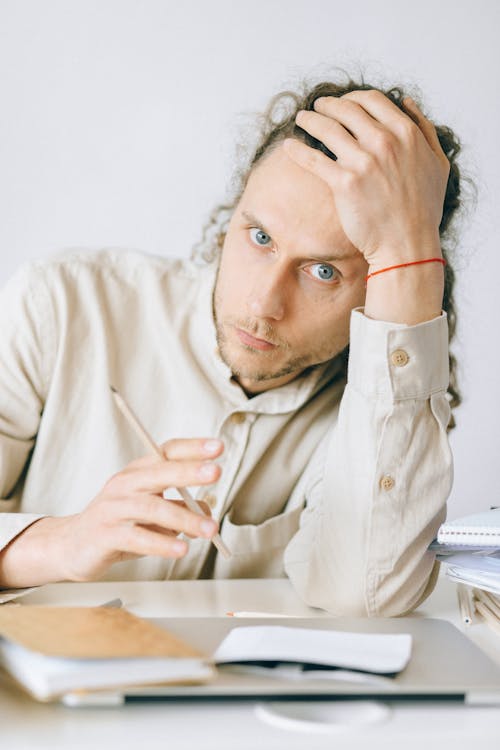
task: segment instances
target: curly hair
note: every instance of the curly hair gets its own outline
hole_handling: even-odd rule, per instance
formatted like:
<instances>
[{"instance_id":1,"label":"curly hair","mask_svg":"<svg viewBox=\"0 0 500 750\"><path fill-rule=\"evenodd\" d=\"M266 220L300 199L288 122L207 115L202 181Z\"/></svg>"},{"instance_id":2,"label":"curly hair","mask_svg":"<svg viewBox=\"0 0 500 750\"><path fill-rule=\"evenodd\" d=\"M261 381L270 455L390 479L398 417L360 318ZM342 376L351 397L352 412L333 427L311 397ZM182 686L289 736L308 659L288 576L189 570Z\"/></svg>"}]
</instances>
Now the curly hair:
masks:
<instances>
[{"instance_id":1,"label":"curly hair","mask_svg":"<svg viewBox=\"0 0 500 750\"><path fill-rule=\"evenodd\" d=\"M211 213L203 229L201 240L193 248L192 259L212 263L219 257L230 218L242 195L254 167L286 138L293 137L320 151L335 160L336 156L322 143L297 125L294 121L299 110L312 110L315 102L319 97L332 96L339 97L356 90L378 90L386 96L400 109L415 121L415 117L402 103L407 94L400 85L385 89L365 83L363 79L356 81L347 76L346 83L322 82L312 85L303 82L301 91L283 91L273 97L264 113L257 117L257 128L253 130L256 143L252 152L246 155L246 161L238 166L233 177L233 194L227 202L217 205ZM448 317L449 343L455 337L457 319L454 296L455 273L450 258L455 243L451 223L461 203L461 175L457 160L461 147L458 137L448 126L435 125L437 135L442 148L450 164L450 168L439 231L442 253L447 262L445 269L443 307ZM457 381L457 364L455 356L449 352L450 379L447 394L451 409L456 408L462 400ZM412 90L412 97L423 112L417 96ZM453 415L450 420L449 430L455 426ZM347 350L343 354L344 362L347 362Z\"/></svg>"}]
</instances>

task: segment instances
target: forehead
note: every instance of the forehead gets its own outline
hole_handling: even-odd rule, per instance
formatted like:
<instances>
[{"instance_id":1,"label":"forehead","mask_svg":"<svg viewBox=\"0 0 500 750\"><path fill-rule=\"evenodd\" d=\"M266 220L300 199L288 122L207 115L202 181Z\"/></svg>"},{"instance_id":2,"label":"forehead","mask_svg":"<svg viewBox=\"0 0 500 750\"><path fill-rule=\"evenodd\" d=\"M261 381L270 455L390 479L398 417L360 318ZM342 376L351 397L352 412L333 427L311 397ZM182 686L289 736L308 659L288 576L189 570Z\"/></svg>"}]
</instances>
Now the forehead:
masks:
<instances>
[{"instance_id":1,"label":"forehead","mask_svg":"<svg viewBox=\"0 0 500 750\"><path fill-rule=\"evenodd\" d=\"M238 207L240 213L247 212L259 218L265 228L276 241L292 238L298 246L313 246L313 249L331 250L332 244L345 246L349 244L342 230L337 214L332 191L326 182L299 166L289 158L280 145L261 161L252 171Z\"/></svg>"}]
</instances>

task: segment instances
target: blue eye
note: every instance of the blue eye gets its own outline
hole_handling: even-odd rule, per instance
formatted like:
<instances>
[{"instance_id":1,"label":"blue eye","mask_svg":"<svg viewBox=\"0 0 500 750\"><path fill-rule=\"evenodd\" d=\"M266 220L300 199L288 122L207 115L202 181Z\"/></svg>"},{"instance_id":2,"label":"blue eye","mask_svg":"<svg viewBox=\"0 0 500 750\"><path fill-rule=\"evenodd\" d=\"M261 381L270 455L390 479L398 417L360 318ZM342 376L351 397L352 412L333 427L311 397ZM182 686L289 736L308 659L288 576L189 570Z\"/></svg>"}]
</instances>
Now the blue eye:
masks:
<instances>
[{"instance_id":1,"label":"blue eye","mask_svg":"<svg viewBox=\"0 0 500 750\"><path fill-rule=\"evenodd\" d=\"M254 243L261 246L267 246L271 241L271 237L266 233L262 230L257 228L250 228L250 234L251 238Z\"/></svg>"},{"instance_id":2,"label":"blue eye","mask_svg":"<svg viewBox=\"0 0 500 750\"><path fill-rule=\"evenodd\" d=\"M311 274L316 278L323 281L330 281L339 275L335 268L328 264L318 263L310 266Z\"/></svg>"}]
</instances>

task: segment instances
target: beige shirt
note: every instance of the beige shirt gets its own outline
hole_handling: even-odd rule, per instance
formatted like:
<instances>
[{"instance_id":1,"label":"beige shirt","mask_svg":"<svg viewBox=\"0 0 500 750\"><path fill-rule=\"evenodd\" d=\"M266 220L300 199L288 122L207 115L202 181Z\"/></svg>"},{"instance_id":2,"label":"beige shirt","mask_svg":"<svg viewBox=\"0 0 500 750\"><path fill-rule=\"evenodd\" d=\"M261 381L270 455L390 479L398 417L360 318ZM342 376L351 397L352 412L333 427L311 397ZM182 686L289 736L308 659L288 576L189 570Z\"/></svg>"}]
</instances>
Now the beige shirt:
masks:
<instances>
[{"instance_id":1,"label":"beige shirt","mask_svg":"<svg viewBox=\"0 0 500 750\"><path fill-rule=\"evenodd\" d=\"M446 315L413 327L370 320L358 310L352 312L348 385L339 360L314 368L283 387L248 398L218 356L211 308L214 268L122 250L76 251L22 268L0 294L0 511L0 548L41 515L69 515L83 510L108 478L145 451L110 396L110 383L123 393L158 442L174 437L217 436L225 442L221 478L213 490L216 500L212 513L221 522L221 535L234 554L225 561L207 540L191 540L188 555L176 561L150 557L118 563L109 569L106 580L254 577L289 577L303 601L336 614L397 615L413 607L431 590L435 571L433 555L426 551L443 519L452 476L452 463L445 429L449 420L447 324Z\"/></svg>"}]
</instances>

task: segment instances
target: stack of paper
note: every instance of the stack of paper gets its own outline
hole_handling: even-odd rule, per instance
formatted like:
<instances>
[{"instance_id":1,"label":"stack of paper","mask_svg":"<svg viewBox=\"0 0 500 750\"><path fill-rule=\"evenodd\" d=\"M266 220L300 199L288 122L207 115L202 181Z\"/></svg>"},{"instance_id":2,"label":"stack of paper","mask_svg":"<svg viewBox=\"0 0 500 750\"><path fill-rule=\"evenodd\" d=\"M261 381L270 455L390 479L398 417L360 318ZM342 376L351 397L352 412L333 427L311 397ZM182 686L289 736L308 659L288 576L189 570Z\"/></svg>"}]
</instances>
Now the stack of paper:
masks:
<instances>
[{"instance_id":1,"label":"stack of paper","mask_svg":"<svg viewBox=\"0 0 500 750\"><path fill-rule=\"evenodd\" d=\"M460 518L442 525L439 530L437 539L430 545L430 549L436 553L436 559L446 564L446 575L459 584L471 587L473 596L473 607L491 624L497 624L500 629L500 508L494 508L484 512Z\"/></svg>"},{"instance_id":2,"label":"stack of paper","mask_svg":"<svg viewBox=\"0 0 500 750\"><path fill-rule=\"evenodd\" d=\"M479 552L474 553L460 552L444 555L438 555L436 558L446 563L447 568L446 573L449 578L458 582L490 592L494 594L500 594L500 552L496 551L493 553L487 553Z\"/></svg>"}]
</instances>

